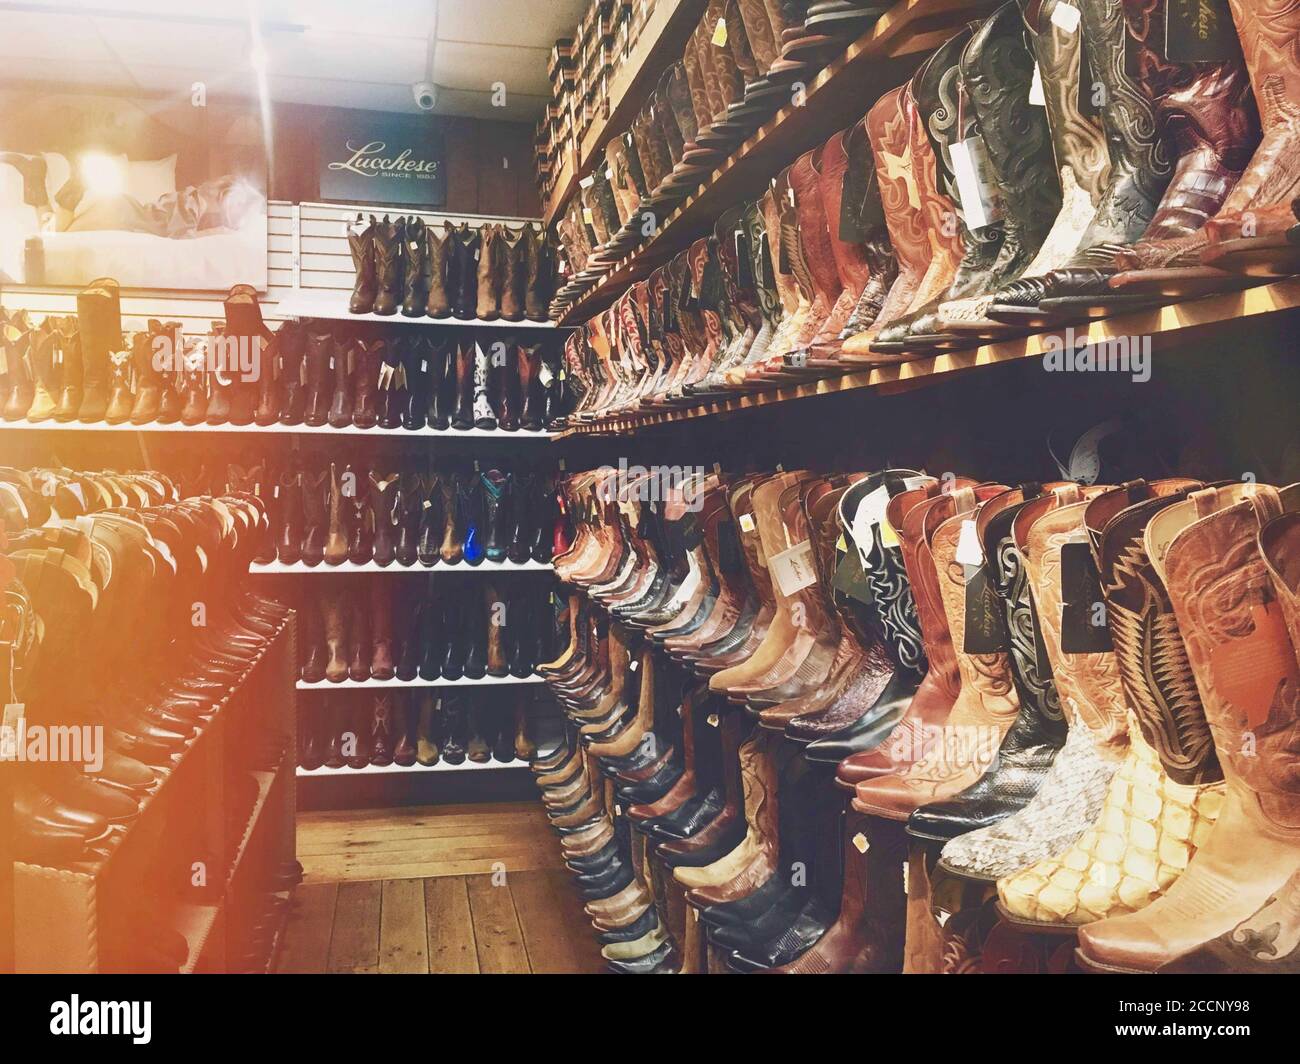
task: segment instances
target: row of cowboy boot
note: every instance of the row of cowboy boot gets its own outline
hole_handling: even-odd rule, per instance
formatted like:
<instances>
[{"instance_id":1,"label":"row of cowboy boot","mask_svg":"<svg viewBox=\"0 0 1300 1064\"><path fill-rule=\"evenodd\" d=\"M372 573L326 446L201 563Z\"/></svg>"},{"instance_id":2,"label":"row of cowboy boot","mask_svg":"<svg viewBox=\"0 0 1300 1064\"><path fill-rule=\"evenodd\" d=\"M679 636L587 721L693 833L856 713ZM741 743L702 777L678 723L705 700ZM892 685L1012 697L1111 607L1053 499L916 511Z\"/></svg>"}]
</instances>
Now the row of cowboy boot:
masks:
<instances>
[{"instance_id":1,"label":"row of cowboy boot","mask_svg":"<svg viewBox=\"0 0 1300 1064\"><path fill-rule=\"evenodd\" d=\"M256 423L360 428L463 430L541 431L557 416L562 397L553 355L543 344L521 344L509 336L496 341L454 341L418 332L391 338L359 336L318 324L304 327L287 322L276 335L255 417Z\"/></svg>"},{"instance_id":2,"label":"row of cowboy boot","mask_svg":"<svg viewBox=\"0 0 1300 1064\"><path fill-rule=\"evenodd\" d=\"M328 697L322 706L303 714L299 722L298 766L306 770L379 767L432 767L443 761L448 764L530 761L537 750L531 736L527 696L496 697L481 704L459 695L436 696L434 692L377 694L372 701L352 703Z\"/></svg>"},{"instance_id":3,"label":"row of cowboy boot","mask_svg":"<svg viewBox=\"0 0 1300 1064\"><path fill-rule=\"evenodd\" d=\"M377 218L358 216L346 229L356 277L349 305L350 313L432 318L489 321L546 321L554 270L552 253L543 236L530 224L516 230L505 224L486 223L477 229L445 221L440 229L417 217Z\"/></svg>"},{"instance_id":4,"label":"row of cowboy boot","mask_svg":"<svg viewBox=\"0 0 1300 1064\"><path fill-rule=\"evenodd\" d=\"M745 281L777 296L757 304L774 328L771 347L678 382L697 390L701 399L956 348L1033 330L1266 281L1296 269L1293 240L1297 233L1295 137L1288 92L1294 63L1280 43L1292 28L1288 13L1244 1L1214 0L1222 8L1200 49L1189 55L1182 11L1164 0L1092 0L1077 7L1062 0L1008 2L979 22L970 23L929 56L906 85L882 96L857 125L777 174L759 207L772 268L752 271L737 237L724 238L734 246ZM579 339L573 356L588 374L585 413L627 414L633 408L600 403L610 398L609 373ZM658 316L669 319L692 365L725 349L679 319L702 295L697 281L688 298ZM635 373L651 360L634 353L620 393L636 392L653 374ZM610 200L626 232L637 193L629 184ZM690 265L661 266L670 294ZM612 173L631 174L626 147L614 148ZM655 400L685 402L695 391L674 389L652 393ZM1096 71L1094 100L1081 87L1085 71ZM726 320L728 306L705 296L705 306ZM886 234L898 272L880 259ZM698 247L681 253L687 264L700 258ZM733 234L746 229L734 216L726 222ZM641 333L656 328L641 314ZM619 355L624 336L609 337Z\"/></svg>"},{"instance_id":5,"label":"row of cowboy boot","mask_svg":"<svg viewBox=\"0 0 1300 1064\"><path fill-rule=\"evenodd\" d=\"M431 566L459 564L550 562L560 520L555 492L549 478L535 473L512 473L493 468L486 471L418 473L410 470L395 472L332 463L327 468L287 469L262 476L263 466L249 476L249 490L266 498L271 526L262 562L277 560L282 564L326 565Z\"/></svg>"},{"instance_id":6,"label":"row of cowboy boot","mask_svg":"<svg viewBox=\"0 0 1300 1064\"><path fill-rule=\"evenodd\" d=\"M561 308L613 263L655 233L666 210L699 186L732 149L793 96L793 82L812 76L836 51L867 30L883 12L883 7L856 3L807 4L776 0L708 0L700 22L685 44L684 57L667 68L628 132L610 142L603 159L582 182L558 228L571 268L570 280L556 295Z\"/></svg>"},{"instance_id":7,"label":"row of cowboy boot","mask_svg":"<svg viewBox=\"0 0 1300 1064\"><path fill-rule=\"evenodd\" d=\"M536 588L499 589L487 584L467 594L464 588L451 587L413 596L406 588L392 594L382 582L372 582L371 593L357 607L344 591L301 599L302 637L299 644L301 679L306 683L434 679L528 678L550 647L545 614Z\"/></svg>"}]
</instances>

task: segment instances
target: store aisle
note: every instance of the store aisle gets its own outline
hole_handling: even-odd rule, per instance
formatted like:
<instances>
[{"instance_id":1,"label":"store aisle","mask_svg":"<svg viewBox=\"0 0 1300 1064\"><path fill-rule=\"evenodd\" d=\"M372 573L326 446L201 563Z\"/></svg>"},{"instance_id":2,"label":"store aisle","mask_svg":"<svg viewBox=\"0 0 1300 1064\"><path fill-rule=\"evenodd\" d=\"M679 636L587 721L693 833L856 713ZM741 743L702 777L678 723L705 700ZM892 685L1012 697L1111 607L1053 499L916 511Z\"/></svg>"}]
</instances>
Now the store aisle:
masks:
<instances>
[{"instance_id":1,"label":"store aisle","mask_svg":"<svg viewBox=\"0 0 1300 1064\"><path fill-rule=\"evenodd\" d=\"M593 973L603 970L599 950L540 808L527 802L336 811L300 815L298 846L306 877L296 893L276 970L283 972L426 973Z\"/></svg>"}]
</instances>

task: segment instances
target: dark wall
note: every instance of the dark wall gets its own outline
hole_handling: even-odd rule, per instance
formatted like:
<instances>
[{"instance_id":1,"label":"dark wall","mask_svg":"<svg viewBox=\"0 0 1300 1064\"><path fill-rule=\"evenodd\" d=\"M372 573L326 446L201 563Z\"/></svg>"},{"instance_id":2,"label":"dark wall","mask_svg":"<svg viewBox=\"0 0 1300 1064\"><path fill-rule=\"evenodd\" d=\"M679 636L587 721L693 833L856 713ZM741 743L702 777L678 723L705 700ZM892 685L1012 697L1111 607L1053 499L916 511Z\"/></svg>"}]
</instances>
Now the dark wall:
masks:
<instances>
[{"instance_id":1,"label":"dark wall","mask_svg":"<svg viewBox=\"0 0 1300 1064\"><path fill-rule=\"evenodd\" d=\"M474 213L537 218L541 213L532 155L533 128L527 124L452 117L434 118L444 129L447 158L448 198L446 208L449 213ZM294 202L317 201L319 197L316 146L322 126L332 109L285 104L274 107L272 158L270 166L270 198Z\"/></svg>"}]
</instances>

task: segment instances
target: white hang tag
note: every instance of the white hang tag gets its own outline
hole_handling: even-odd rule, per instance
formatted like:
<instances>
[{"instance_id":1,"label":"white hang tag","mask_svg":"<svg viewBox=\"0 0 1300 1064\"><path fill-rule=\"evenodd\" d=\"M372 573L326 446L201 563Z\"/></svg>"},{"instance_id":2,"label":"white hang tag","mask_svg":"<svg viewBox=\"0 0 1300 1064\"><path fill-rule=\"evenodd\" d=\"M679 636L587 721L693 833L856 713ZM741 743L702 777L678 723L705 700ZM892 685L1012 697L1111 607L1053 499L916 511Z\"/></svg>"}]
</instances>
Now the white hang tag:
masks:
<instances>
[{"instance_id":1,"label":"white hang tag","mask_svg":"<svg viewBox=\"0 0 1300 1064\"><path fill-rule=\"evenodd\" d=\"M639 666L639 659L634 659L629 662L629 671L636 672Z\"/></svg>"},{"instance_id":2,"label":"white hang tag","mask_svg":"<svg viewBox=\"0 0 1300 1064\"><path fill-rule=\"evenodd\" d=\"M594 185L595 181L595 175L591 174L581 179L579 183L581 188L588 189Z\"/></svg>"},{"instance_id":3,"label":"white hang tag","mask_svg":"<svg viewBox=\"0 0 1300 1064\"><path fill-rule=\"evenodd\" d=\"M972 519L965 519L962 524L955 560L962 565L979 566L983 564L983 556L976 529L976 521Z\"/></svg>"},{"instance_id":4,"label":"white hang tag","mask_svg":"<svg viewBox=\"0 0 1300 1064\"><path fill-rule=\"evenodd\" d=\"M1050 22L1069 33L1073 33L1077 31L1080 21L1080 12L1078 8L1068 3L1058 3L1053 9L1050 18Z\"/></svg>"},{"instance_id":5,"label":"white hang tag","mask_svg":"<svg viewBox=\"0 0 1300 1064\"><path fill-rule=\"evenodd\" d=\"M868 567L867 560L873 543L872 526L884 523L886 510L889 500L888 488L882 485L863 498L859 504L852 521L850 529L864 569Z\"/></svg>"},{"instance_id":6,"label":"white hang tag","mask_svg":"<svg viewBox=\"0 0 1300 1064\"><path fill-rule=\"evenodd\" d=\"M906 491L914 490L928 486L933 481L933 477L923 476L904 478L903 484Z\"/></svg>"},{"instance_id":7,"label":"white hang tag","mask_svg":"<svg viewBox=\"0 0 1300 1064\"><path fill-rule=\"evenodd\" d=\"M773 575L782 594L789 596L816 583L817 578L811 542L806 540L771 557L768 564L769 569Z\"/></svg>"},{"instance_id":8,"label":"white hang tag","mask_svg":"<svg viewBox=\"0 0 1300 1064\"><path fill-rule=\"evenodd\" d=\"M1035 61L1028 98L1028 102L1032 105L1042 107L1046 106L1040 66Z\"/></svg>"},{"instance_id":9,"label":"white hang tag","mask_svg":"<svg viewBox=\"0 0 1300 1064\"><path fill-rule=\"evenodd\" d=\"M755 531L755 523L751 514L746 512L741 514L738 521L741 530L747 533L751 533Z\"/></svg>"},{"instance_id":10,"label":"white hang tag","mask_svg":"<svg viewBox=\"0 0 1300 1064\"><path fill-rule=\"evenodd\" d=\"M869 842L864 833L858 832L851 840L853 845L861 854L865 854L869 848Z\"/></svg>"},{"instance_id":11,"label":"white hang tag","mask_svg":"<svg viewBox=\"0 0 1300 1064\"><path fill-rule=\"evenodd\" d=\"M957 184L959 198L967 228L973 231L983 228L1001 219L1002 213L998 188L982 137L977 135L952 144L950 153Z\"/></svg>"},{"instance_id":12,"label":"white hang tag","mask_svg":"<svg viewBox=\"0 0 1300 1064\"><path fill-rule=\"evenodd\" d=\"M612 168L607 168L605 172L605 178L609 181L613 181L614 177Z\"/></svg>"},{"instance_id":13,"label":"white hang tag","mask_svg":"<svg viewBox=\"0 0 1300 1064\"><path fill-rule=\"evenodd\" d=\"M719 47L727 45L728 36L725 18L719 18L712 37L712 44Z\"/></svg>"},{"instance_id":14,"label":"white hang tag","mask_svg":"<svg viewBox=\"0 0 1300 1064\"><path fill-rule=\"evenodd\" d=\"M587 207L583 207L583 222L589 225L593 224L594 218L593 211Z\"/></svg>"}]
</instances>

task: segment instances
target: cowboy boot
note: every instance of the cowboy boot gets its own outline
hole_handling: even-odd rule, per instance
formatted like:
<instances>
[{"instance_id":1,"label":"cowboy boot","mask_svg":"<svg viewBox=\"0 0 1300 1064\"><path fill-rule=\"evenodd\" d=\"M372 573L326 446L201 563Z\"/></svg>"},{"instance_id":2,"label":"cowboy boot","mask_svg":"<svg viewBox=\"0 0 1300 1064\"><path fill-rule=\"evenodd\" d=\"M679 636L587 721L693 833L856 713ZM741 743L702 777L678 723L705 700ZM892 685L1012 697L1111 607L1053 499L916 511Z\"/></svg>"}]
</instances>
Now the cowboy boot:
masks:
<instances>
[{"instance_id":1,"label":"cowboy boot","mask_svg":"<svg viewBox=\"0 0 1300 1064\"><path fill-rule=\"evenodd\" d=\"M543 322L548 320L548 309L554 289L555 263L552 249L546 240L544 232L540 234L529 224L525 227L526 257L525 318L530 321Z\"/></svg>"},{"instance_id":2,"label":"cowboy boot","mask_svg":"<svg viewBox=\"0 0 1300 1064\"><path fill-rule=\"evenodd\" d=\"M8 323L0 314L0 361L5 367L4 420L15 421L25 418L32 404L34 391L33 374L29 366L29 352L34 343L34 332L25 312L20 312Z\"/></svg>"},{"instance_id":3,"label":"cowboy boot","mask_svg":"<svg viewBox=\"0 0 1300 1064\"><path fill-rule=\"evenodd\" d=\"M1040 250L1060 212L1062 201L1046 110L1028 102L1036 60L1025 38L1025 22L1018 7L1011 5L1000 8L974 37L962 62L963 77L975 87L972 94L982 140L999 189L1002 237L996 256L983 276L976 293L941 303L937 310L915 322L912 332L920 336L949 334L949 322L985 322L992 293L1006 281L1020 276Z\"/></svg>"},{"instance_id":4,"label":"cowboy boot","mask_svg":"<svg viewBox=\"0 0 1300 1064\"><path fill-rule=\"evenodd\" d=\"M31 369L32 390L30 401L20 395L13 409L22 411L28 422L39 423L50 419L57 409L58 377L55 367L55 351L61 341L58 331L51 326L37 330L30 338L28 353ZM14 357L15 351L7 351L6 355L11 361Z\"/></svg>"},{"instance_id":5,"label":"cowboy boot","mask_svg":"<svg viewBox=\"0 0 1300 1064\"><path fill-rule=\"evenodd\" d=\"M449 222L444 222L441 230L433 227L425 227L425 282L428 293L424 312L431 318L446 319L452 315L449 293L451 254L451 235L454 229Z\"/></svg>"},{"instance_id":6,"label":"cowboy boot","mask_svg":"<svg viewBox=\"0 0 1300 1064\"><path fill-rule=\"evenodd\" d=\"M482 257L481 238L479 231L470 229L465 223L448 235L450 250L450 263L449 270L451 302L453 315L460 320L472 320L476 317L478 265Z\"/></svg>"},{"instance_id":7,"label":"cowboy boot","mask_svg":"<svg viewBox=\"0 0 1300 1064\"><path fill-rule=\"evenodd\" d=\"M455 564L461 560L465 533L464 516L458 505L460 490L460 474L455 474L440 479L438 486L440 493L440 512L443 522L441 542L439 548L439 556L445 564Z\"/></svg>"},{"instance_id":8,"label":"cowboy boot","mask_svg":"<svg viewBox=\"0 0 1300 1064\"><path fill-rule=\"evenodd\" d=\"M414 566L417 562L419 549L420 523L426 495L423 476L412 473L403 473L399 483L398 518L396 560L399 565Z\"/></svg>"},{"instance_id":9,"label":"cowboy boot","mask_svg":"<svg viewBox=\"0 0 1300 1064\"><path fill-rule=\"evenodd\" d=\"M371 229L375 263L375 293L372 312L379 315L388 316L396 313L402 300L403 292L405 253L403 219L392 221L385 215L383 221Z\"/></svg>"},{"instance_id":10,"label":"cowboy boot","mask_svg":"<svg viewBox=\"0 0 1300 1064\"><path fill-rule=\"evenodd\" d=\"M1295 596L1293 559L1261 551L1261 531L1283 513L1283 492L1253 483L1205 489L1162 511L1147 528L1146 545L1169 593L1226 781L1226 795L1216 823L1181 877L1146 908L1079 929L1079 958L1087 968L1109 971L1152 971L1232 930L1260 910L1300 866L1300 805L1294 780L1293 738L1300 709L1300 666L1285 623Z\"/></svg>"},{"instance_id":11,"label":"cowboy boot","mask_svg":"<svg viewBox=\"0 0 1300 1064\"><path fill-rule=\"evenodd\" d=\"M81 400L75 417L78 421L89 423L103 420L108 407L112 368L112 355L122 348L122 337L119 288L117 282L105 277L92 282L77 294L78 333L80 338L81 382ZM65 390L69 371L65 361Z\"/></svg>"},{"instance_id":12,"label":"cowboy boot","mask_svg":"<svg viewBox=\"0 0 1300 1064\"><path fill-rule=\"evenodd\" d=\"M501 302L503 275L503 265L500 227L488 224L480 229L480 251L476 273L476 318L485 321L495 321L501 316Z\"/></svg>"},{"instance_id":13,"label":"cowboy boot","mask_svg":"<svg viewBox=\"0 0 1300 1064\"><path fill-rule=\"evenodd\" d=\"M526 431L539 431L545 429L545 383L542 378L545 367L542 357L542 344L527 344L518 347L518 391L522 398L519 421L519 427Z\"/></svg>"},{"instance_id":14,"label":"cowboy boot","mask_svg":"<svg viewBox=\"0 0 1300 1064\"><path fill-rule=\"evenodd\" d=\"M499 231L501 269L503 282L501 287L500 318L516 323L525 319L525 296L527 276L527 248L525 242L525 229L516 230L503 225Z\"/></svg>"},{"instance_id":15,"label":"cowboy boot","mask_svg":"<svg viewBox=\"0 0 1300 1064\"><path fill-rule=\"evenodd\" d=\"M375 427L380 421L378 408L381 366L385 360L391 345L384 339L358 341L351 349L355 360L355 367L352 377L351 414L350 423L357 428L366 429Z\"/></svg>"},{"instance_id":16,"label":"cowboy boot","mask_svg":"<svg viewBox=\"0 0 1300 1064\"><path fill-rule=\"evenodd\" d=\"M61 356L60 388L57 407L53 416L55 421L63 423L75 420L81 403L83 390L82 383L83 379L81 349L81 342L79 332L74 332L69 335L61 334L61 341L56 350Z\"/></svg>"},{"instance_id":17,"label":"cowboy boot","mask_svg":"<svg viewBox=\"0 0 1300 1064\"><path fill-rule=\"evenodd\" d=\"M370 678L370 662L372 650L369 612L364 609L352 611L349 618L348 679L353 682L362 683Z\"/></svg>"},{"instance_id":18,"label":"cowboy boot","mask_svg":"<svg viewBox=\"0 0 1300 1064\"><path fill-rule=\"evenodd\" d=\"M401 313L406 317L420 317L426 313L430 280L429 241L426 226L421 218L406 218L404 236L403 275Z\"/></svg>"},{"instance_id":19,"label":"cowboy boot","mask_svg":"<svg viewBox=\"0 0 1300 1064\"><path fill-rule=\"evenodd\" d=\"M301 405L303 423L310 427L324 426L329 418L335 372L335 342L331 332L317 328L308 329L302 351L303 398Z\"/></svg>"},{"instance_id":20,"label":"cowboy boot","mask_svg":"<svg viewBox=\"0 0 1300 1064\"><path fill-rule=\"evenodd\" d=\"M424 428L432 406L431 381L431 363L438 349L435 341L431 337L423 336L408 338L398 349L400 353L399 362L393 371L395 377L399 368L405 384L405 389L397 389L394 398L400 405L393 428L399 425L407 431L418 431Z\"/></svg>"},{"instance_id":21,"label":"cowboy boot","mask_svg":"<svg viewBox=\"0 0 1300 1064\"><path fill-rule=\"evenodd\" d=\"M306 332L297 321L283 322L276 334L276 344L279 367L278 385L281 395L278 423L284 425L298 425L303 423L306 394L304 385Z\"/></svg>"},{"instance_id":22,"label":"cowboy boot","mask_svg":"<svg viewBox=\"0 0 1300 1064\"><path fill-rule=\"evenodd\" d=\"M326 422L333 428L342 428L351 425L353 417L354 391L353 380L354 372L360 365L363 345L360 339L336 346L329 358L328 369L331 391Z\"/></svg>"},{"instance_id":23,"label":"cowboy boot","mask_svg":"<svg viewBox=\"0 0 1300 1064\"><path fill-rule=\"evenodd\" d=\"M325 679L332 683L340 683L348 678L349 664L347 658L347 622L342 599L334 595L327 595L322 602L322 610L324 629L324 640L327 656Z\"/></svg>"},{"instance_id":24,"label":"cowboy boot","mask_svg":"<svg viewBox=\"0 0 1300 1064\"><path fill-rule=\"evenodd\" d=\"M396 557L399 514L398 510L399 474L395 473L380 478L372 471L368 475L370 506L375 528L374 551L374 561L383 568L393 563Z\"/></svg>"},{"instance_id":25,"label":"cowboy boot","mask_svg":"<svg viewBox=\"0 0 1300 1064\"><path fill-rule=\"evenodd\" d=\"M491 356L481 343L475 342L472 349L472 374L469 401L473 427L482 430L492 430L497 428L497 415L492 402L492 391L490 386L492 377ZM462 398L458 411L463 410L466 399ZM463 425L453 422L453 427L459 428Z\"/></svg>"},{"instance_id":26,"label":"cowboy boot","mask_svg":"<svg viewBox=\"0 0 1300 1064\"><path fill-rule=\"evenodd\" d=\"M349 303L349 313L363 314L372 312L377 292L375 249L374 237L377 227L376 219L372 214L368 226L359 213L356 220L347 226L347 237L356 276L354 287Z\"/></svg>"},{"instance_id":27,"label":"cowboy boot","mask_svg":"<svg viewBox=\"0 0 1300 1064\"><path fill-rule=\"evenodd\" d=\"M463 341L457 343L455 353L455 403L451 421L451 427L458 430L468 430L474 426L476 389L476 367L479 345Z\"/></svg>"},{"instance_id":28,"label":"cowboy boot","mask_svg":"<svg viewBox=\"0 0 1300 1064\"><path fill-rule=\"evenodd\" d=\"M133 424L139 425L154 421L158 416L161 404L164 376L155 366L155 344L159 335L155 328L158 323L150 322L150 332L135 334L131 355L137 391L128 419ZM164 364L175 367L172 360L178 357L179 352L170 351ZM163 335L162 340L163 344L170 344L170 339Z\"/></svg>"},{"instance_id":29,"label":"cowboy boot","mask_svg":"<svg viewBox=\"0 0 1300 1064\"><path fill-rule=\"evenodd\" d=\"M404 416L410 405L406 367L409 358L402 352L419 342L415 337L405 336L384 345L383 353L377 368L377 378L379 403L378 426L384 429L394 429L402 427Z\"/></svg>"},{"instance_id":30,"label":"cowboy boot","mask_svg":"<svg viewBox=\"0 0 1300 1064\"><path fill-rule=\"evenodd\" d=\"M326 529L322 556L326 565L338 566L349 559L349 539L345 526L343 512L346 501L344 497L345 485L351 485L351 491L355 492L355 474L351 473L346 481L342 480L336 466L331 464L329 470Z\"/></svg>"},{"instance_id":31,"label":"cowboy boot","mask_svg":"<svg viewBox=\"0 0 1300 1064\"><path fill-rule=\"evenodd\" d=\"M441 431L449 427L455 414L458 365L458 344L449 340L439 340L433 342L429 360L429 389L430 403L428 419L429 427Z\"/></svg>"},{"instance_id":32,"label":"cowboy boot","mask_svg":"<svg viewBox=\"0 0 1300 1064\"><path fill-rule=\"evenodd\" d=\"M430 690L418 693L417 761L421 766L432 767L438 763L441 753L440 749L443 731L441 716L441 700L436 698Z\"/></svg>"}]
</instances>

